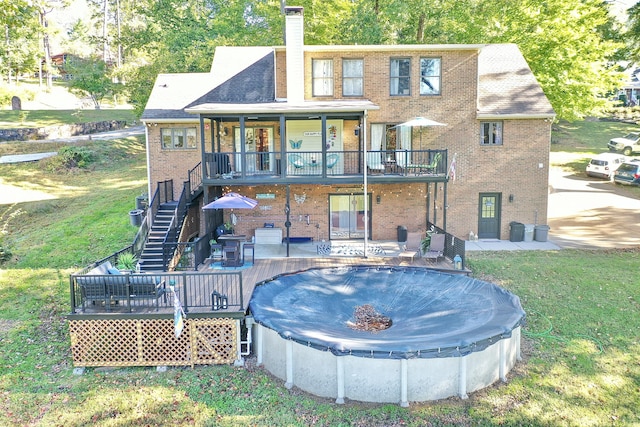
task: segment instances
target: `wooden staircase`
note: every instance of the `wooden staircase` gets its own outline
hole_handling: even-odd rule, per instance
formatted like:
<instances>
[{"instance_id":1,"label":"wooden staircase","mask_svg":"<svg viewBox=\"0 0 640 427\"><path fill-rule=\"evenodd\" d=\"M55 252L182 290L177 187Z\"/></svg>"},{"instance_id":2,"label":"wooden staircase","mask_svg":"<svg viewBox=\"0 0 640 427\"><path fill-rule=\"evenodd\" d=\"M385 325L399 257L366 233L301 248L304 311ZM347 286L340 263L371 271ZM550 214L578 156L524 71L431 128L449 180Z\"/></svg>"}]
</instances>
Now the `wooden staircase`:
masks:
<instances>
[{"instance_id":1,"label":"wooden staircase","mask_svg":"<svg viewBox=\"0 0 640 427\"><path fill-rule=\"evenodd\" d=\"M177 202L172 201L160 205L152 224L147 240L139 258L140 260L140 272L160 272L165 271L163 252L163 245L176 215L176 210Z\"/></svg>"}]
</instances>

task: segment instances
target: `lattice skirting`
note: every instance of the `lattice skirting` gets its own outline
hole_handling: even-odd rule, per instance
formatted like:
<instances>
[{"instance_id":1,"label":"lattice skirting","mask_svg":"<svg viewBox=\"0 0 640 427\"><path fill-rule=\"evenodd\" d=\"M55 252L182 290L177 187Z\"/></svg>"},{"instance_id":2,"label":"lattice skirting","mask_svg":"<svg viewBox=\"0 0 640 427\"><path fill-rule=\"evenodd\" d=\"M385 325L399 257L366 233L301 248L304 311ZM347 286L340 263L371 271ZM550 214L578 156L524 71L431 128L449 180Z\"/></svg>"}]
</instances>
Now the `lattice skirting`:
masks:
<instances>
[{"instance_id":1,"label":"lattice skirting","mask_svg":"<svg viewBox=\"0 0 640 427\"><path fill-rule=\"evenodd\" d=\"M206 364L230 364L239 359L238 343L240 334L238 320L229 318L185 318L185 326L180 336L175 338L173 319L102 319L81 320L69 319L69 326L72 354L74 366L80 367L101 366L172 366Z\"/></svg>"}]
</instances>

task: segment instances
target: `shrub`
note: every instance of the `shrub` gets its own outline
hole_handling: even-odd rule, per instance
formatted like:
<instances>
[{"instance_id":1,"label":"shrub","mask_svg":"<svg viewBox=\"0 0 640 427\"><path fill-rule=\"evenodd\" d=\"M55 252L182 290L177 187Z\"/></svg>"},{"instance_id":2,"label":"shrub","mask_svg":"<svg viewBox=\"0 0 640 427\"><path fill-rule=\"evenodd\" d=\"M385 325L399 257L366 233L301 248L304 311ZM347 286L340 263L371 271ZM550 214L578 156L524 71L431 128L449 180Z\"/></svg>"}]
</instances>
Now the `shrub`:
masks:
<instances>
[{"instance_id":1,"label":"shrub","mask_svg":"<svg viewBox=\"0 0 640 427\"><path fill-rule=\"evenodd\" d=\"M94 160L94 152L85 147L75 147L67 146L61 148L58 152L57 156L47 159L44 163L46 170L53 171L58 171L66 169L85 168L89 166Z\"/></svg>"}]
</instances>

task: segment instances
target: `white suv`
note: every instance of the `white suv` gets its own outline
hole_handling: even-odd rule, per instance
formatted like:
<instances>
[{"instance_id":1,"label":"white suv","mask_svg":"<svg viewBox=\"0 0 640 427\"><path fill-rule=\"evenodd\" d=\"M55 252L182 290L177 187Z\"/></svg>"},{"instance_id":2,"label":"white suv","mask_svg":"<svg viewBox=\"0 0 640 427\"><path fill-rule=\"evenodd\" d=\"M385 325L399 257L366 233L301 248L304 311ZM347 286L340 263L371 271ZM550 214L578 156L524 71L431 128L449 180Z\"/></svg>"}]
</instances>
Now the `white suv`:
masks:
<instances>
[{"instance_id":1,"label":"white suv","mask_svg":"<svg viewBox=\"0 0 640 427\"><path fill-rule=\"evenodd\" d=\"M616 138L612 138L608 144L609 151L615 151L622 152L624 155L629 156L634 152L640 152L640 133L632 132L623 137Z\"/></svg>"},{"instance_id":2,"label":"white suv","mask_svg":"<svg viewBox=\"0 0 640 427\"><path fill-rule=\"evenodd\" d=\"M615 172L621 164L629 160L626 156L616 153L600 153L591 159L589 163L586 167L586 173L588 176L601 178L612 179Z\"/></svg>"}]
</instances>

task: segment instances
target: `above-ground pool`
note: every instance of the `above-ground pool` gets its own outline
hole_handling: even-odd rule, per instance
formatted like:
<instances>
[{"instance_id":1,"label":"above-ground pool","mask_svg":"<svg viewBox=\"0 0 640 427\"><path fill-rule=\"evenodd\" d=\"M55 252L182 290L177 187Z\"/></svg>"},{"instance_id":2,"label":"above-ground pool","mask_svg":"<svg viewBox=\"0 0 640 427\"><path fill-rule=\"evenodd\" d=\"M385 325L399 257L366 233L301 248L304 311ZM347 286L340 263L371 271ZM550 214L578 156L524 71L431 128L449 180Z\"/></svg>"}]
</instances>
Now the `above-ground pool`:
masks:
<instances>
[{"instance_id":1,"label":"above-ground pool","mask_svg":"<svg viewBox=\"0 0 640 427\"><path fill-rule=\"evenodd\" d=\"M254 331L257 361L273 374L284 380L287 387L296 386L315 395L334 398L341 404L345 398L370 402L397 402L404 406L410 401L428 401L457 395L463 398L470 392L486 387L499 379L506 380L506 375L520 357L520 329L525 317L518 297L493 284L457 274L447 274L421 267L356 267L320 268L282 275L260 283L255 289L248 308L257 325Z\"/></svg>"}]
</instances>

